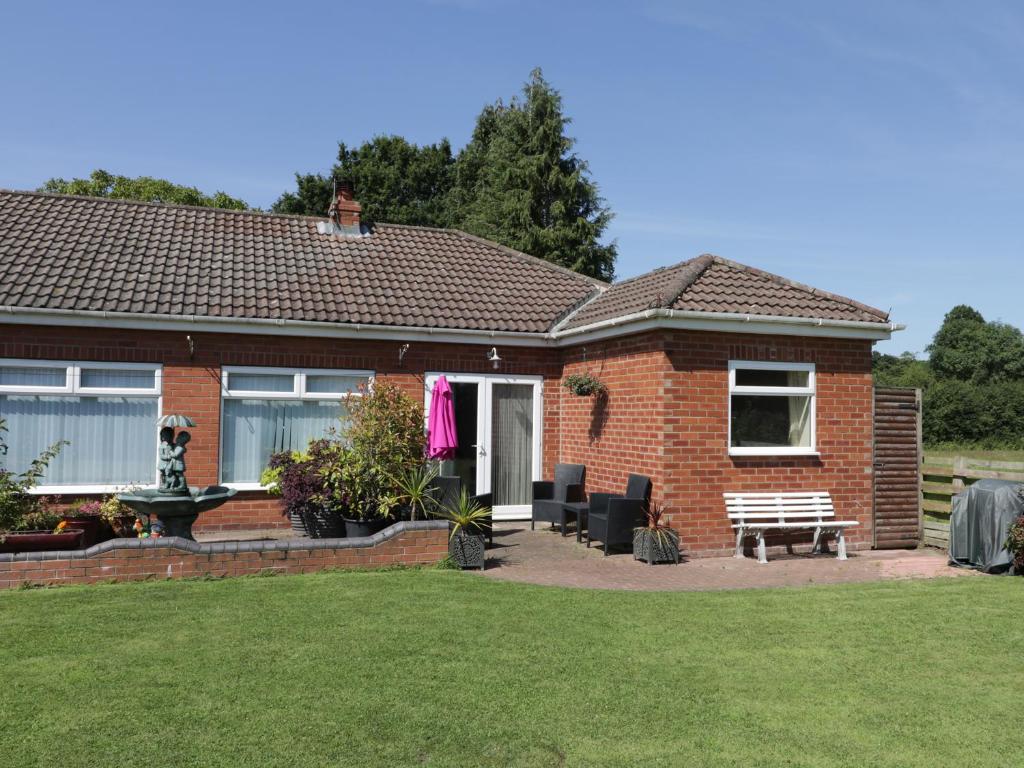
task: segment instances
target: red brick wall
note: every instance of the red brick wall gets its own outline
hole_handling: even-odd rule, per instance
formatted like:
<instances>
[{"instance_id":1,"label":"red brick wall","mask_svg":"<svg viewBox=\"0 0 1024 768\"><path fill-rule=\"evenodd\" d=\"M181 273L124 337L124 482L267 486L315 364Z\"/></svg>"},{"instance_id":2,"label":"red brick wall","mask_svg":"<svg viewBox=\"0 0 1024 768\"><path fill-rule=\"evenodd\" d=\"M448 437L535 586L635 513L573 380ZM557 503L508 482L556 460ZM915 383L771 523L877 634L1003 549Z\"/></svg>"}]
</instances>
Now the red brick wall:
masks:
<instances>
[{"instance_id":1,"label":"red brick wall","mask_svg":"<svg viewBox=\"0 0 1024 768\"><path fill-rule=\"evenodd\" d=\"M620 490L631 470L652 476L655 500L668 506L688 553L726 552L732 543L721 497L723 490L777 490L822 489L832 492L839 516L863 522L849 537L854 546L871 541L871 343L867 341L661 331L590 344L561 351L500 347L502 373L544 375L544 476L549 477L555 461L586 463L589 490ZM0 338L0 357L162 363L164 367L163 412L185 412L198 419L188 457L190 481L194 484L217 483L220 415L219 372L223 365L369 369L397 383L413 397L422 398L424 371L494 373L481 345L428 344L413 341L402 367L397 364L400 342L356 341L235 334L195 334L195 358L190 360L184 333L6 325ZM727 364L730 359L816 362L817 368L817 434L820 458L742 459L727 456ZM246 491L222 507L201 517L197 530L225 530L285 525L276 500ZM563 358L565 373L592 371L608 385L607 401L574 397L561 386Z\"/></svg>"},{"instance_id":2,"label":"red brick wall","mask_svg":"<svg viewBox=\"0 0 1024 768\"><path fill-rule=\"evenodd\" d=\"M400 341L357 341L257 335L193 333L195 356L190 360L185 332L164 332L48 326L3 325L0 335L0 358L162 363L163 367L163 413L186 413L197 420L187 457L189 483L196 485L215 484L219 479L220 370L229 365L306 368L361 369L376 371L377 376L394 382L418 401L422 403L425 371L545 375L545 393L558 392L560 364L556 350L500 347L501 363L497 372L486 358L487 345L430 344L412 341L401 368L398 359ZM278 501L256 492L242 492L223 506L200 517L195 530L234 530L259 527L286 526ZM544 466L547 473L556 461L558 420L557 398L546 397L544 410L545 444Z\"/></svg>"},{"instance_id":3,"label":"red brick wall","mask_svg":"<svg viewBox=\"0 0 1024 768\"><path fill-rule=\"evenodd\" d=\"M661 498L664 487L665 380L670 369L664 350L664 337L659 334L645 334L572 348L565 351L565 375L591 372L607 386L607 395L599 397L577 397L563 387L560 393L562 415L559 436L559 461L566 463L584 463L587 467L587 491L621 492L629 472L648 475L653 479L655 498Z\"/></svg>"},{"instance_id":4,"label":"red brick wall","mask_svg":"<svg viewBox=\"0 0 1024 768\"><path fill-rule=\"evenodd\" d=\"M653 476L655 501L667 505L672 523L680 531L684 551L695 554L726 554L734 543L721 495L725 491L826 490L832 493L838 516L862 523L847 537L853 549L871 542L872 476L872 419L871 342L865 341L678 331L636 336L588 346L584 363L582 347L567 351L567 373L590 369L608 384L607 412L600 420L594 416L601 406L590 400L563 395L561 460L588 463L588 490L620 490L631 470ZM815 362L817 387L817 457L745 458L728 456L728 360ZM593 423L604 421L600 436L594 436Z\"/></svg>"},{"instance_id":5,"label":"red brick wall","mask_svg":"<svg viewBox=\"0 0 1024 768\"><path fill-rule=\"evenodd\" d=\"M419 565L437 563L447 555L447 528L404 531L372 547L320 548L213 553L205 554L167 547L119 548L90 557L79 558L61 557L43 560L0 560L0 589L31 585L85 584L106 581L135 581L153 579L204 577L220 577L274 573L307 573L339 568L378 568L399 565Z\"/></svg>"}]
</instances>

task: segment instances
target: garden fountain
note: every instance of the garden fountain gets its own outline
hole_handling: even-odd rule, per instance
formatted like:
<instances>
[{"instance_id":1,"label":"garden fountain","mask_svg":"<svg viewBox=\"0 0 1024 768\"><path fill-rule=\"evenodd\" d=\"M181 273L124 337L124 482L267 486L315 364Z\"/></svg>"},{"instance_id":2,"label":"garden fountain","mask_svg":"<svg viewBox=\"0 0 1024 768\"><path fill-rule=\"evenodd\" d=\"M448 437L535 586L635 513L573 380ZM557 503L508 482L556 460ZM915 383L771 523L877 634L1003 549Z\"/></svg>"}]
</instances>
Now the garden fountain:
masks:
<instances>
[{"instance_id":1,"label":"garden fountain","mask_svg":"<svg viewBox=\"0 0 1024 768\"><path fill-rule=\"evenodd\" d=\"M191 435L183 429L175 433L176 428L195 426L195 422L188 416L178 415L167 415L157 421L160 428L160 442L158 465L160 476L159 488L138 490L118 495L118 499L140 516L155 516L163 526L165 536L176 536L193 541L192 526L200 514L220 506L237 493L236 489L218 485L201 488L188 486L185 476L185 456Z\"/></svg>"}]
</instances>

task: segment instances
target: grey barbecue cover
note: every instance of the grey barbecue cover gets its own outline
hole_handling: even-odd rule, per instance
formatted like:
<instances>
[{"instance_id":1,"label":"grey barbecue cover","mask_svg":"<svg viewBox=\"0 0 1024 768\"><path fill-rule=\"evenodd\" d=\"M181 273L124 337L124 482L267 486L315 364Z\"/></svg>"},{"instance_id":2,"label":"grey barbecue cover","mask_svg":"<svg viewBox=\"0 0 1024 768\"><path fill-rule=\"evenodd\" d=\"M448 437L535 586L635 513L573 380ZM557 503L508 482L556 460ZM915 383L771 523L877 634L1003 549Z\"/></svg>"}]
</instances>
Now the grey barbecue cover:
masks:
<instances>
[{"instance_id":1,"label":"grey barbecue cover","mask_svg":"<svg viewBox=\"0 0 1024 768\"><path fill-rule=\"evenodd\" d=\"M1010 527L1019 516L1024 515L1024 499L1017 493L1021 483L1002 480L987 479L978 481L953 499L950 527L949 555L951 564L980 570L986 573L1007 572L1013 559L1004 546Z\"/></svg>"}]
</instances>

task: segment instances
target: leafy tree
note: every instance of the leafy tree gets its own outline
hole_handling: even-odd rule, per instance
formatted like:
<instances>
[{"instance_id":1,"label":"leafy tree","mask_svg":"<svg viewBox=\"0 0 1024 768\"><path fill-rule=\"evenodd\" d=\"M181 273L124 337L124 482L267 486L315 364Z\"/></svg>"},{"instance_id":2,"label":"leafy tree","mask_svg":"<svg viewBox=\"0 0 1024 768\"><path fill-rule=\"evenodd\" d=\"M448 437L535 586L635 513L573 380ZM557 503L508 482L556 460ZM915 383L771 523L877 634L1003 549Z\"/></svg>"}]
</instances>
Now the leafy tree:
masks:
<instances>
[{"instance_id":1,"label":"leafy tree","mask_svg":"<svg viewBox=\"0 0 1024 768\"><path fill-rule=\"evenodd\" d=\"M945 317L942 325L928 348L931 367L937 379L967 381L979 383L1012 379L1024 376L1024 337L1018 328L999 322L986 322L980 313L968 306L960 305L951 310Z\"/></svg>"},{"instance_id":2,"label":"leafy tree","mask_svg":"<svg viewBox=\"0 0 1024 768\"><path fill-rule=\"evenodd\" d=\"M455 189L452 196L453 220L467 231L597 278L612 279L617 245L599 242L612 217L590 176L587 163L573 152L575 141L564 132L570 121L563 113L561 96L543 77L540 69L534 69L520 99L514 98L508 106L499 102L482 110L470 142L457 159Z\"/></svg>"},{"instance_id":3,"label":"leafy tree","mask_svg":"<svg viewBox=\"0 0 1024 768\"><path fill-rule=\"evenodd\" d=\"M92 171L88 179L74 178L69 181L62 178L51 178L37 191L53 193L81 195L119 199L201 206L227 209L244 210L250 208L244 201L231 197L220 190L210 197L196 188L175 184L169 181L146 176L132 177L111 174L101 169Z\"/></svg>"},{"instance_id":4,"label":"leafy tree","mask_svg":"<svg viewBox=\"0 0 1024 768\"><path fill-rule=\"evenodd\" d=\"M352 150L343 143L339 144L338 161L332 172L333 178L346 180L354 184L362 210L361 218L368 223L376 221L442 227L450 225L448 202L454 163L450 145L446 139L436 144L417 146L398 136L378 136ZM275 212L323 216L330 205L333 189L331 178L316 174L296 176L297 191L283 194L273 206Z\"/></svg>"},{"instance_id":5,"label":"leafy tree","mask_svg":"<svg viewBox=\"0 0 1024 768\"><path fill-rule=\"evenodd\" d=\"M880 386L909 387L927 389L934 383L934 375L927 360L919 360L913 352L905 352L898 356L884 354L876 351L873 355L873 370L875 383Z\"/></svg>"},{"instance_id":6,"label":"leafy tree","mask_svg":"<svg viewBox=\"0 0 1024 768\"><path fill-rule=\"evenodd\" d=\"M272 206L272 211L276 213L324 217L332 201L333 188L332 179L318 174L296 174L296 191L283 193Z\"/></svg>"},{"instance_id":7,"label":"leafy tree","mask_svg":"<svg viewBox=\"0 0 1024 768\"><path fill-rule=\"evenodd\" d=\"M533 71L521 98L486 106L477 119L471 142L454 158L448 140L420 147L398 136L379 136L353 149L342 143L331 175L297 174L295 191L284 193L273 206L275 212L324 216L332 200L332 177L352 182L366 221L459 228L603 280L613 278L616 245L599 242L612 217L589 174L587 164L573 152L574 140L564 133L570 120L563 115L561 96L544 80L539 69Z\"/></svg>"}]
</instances>

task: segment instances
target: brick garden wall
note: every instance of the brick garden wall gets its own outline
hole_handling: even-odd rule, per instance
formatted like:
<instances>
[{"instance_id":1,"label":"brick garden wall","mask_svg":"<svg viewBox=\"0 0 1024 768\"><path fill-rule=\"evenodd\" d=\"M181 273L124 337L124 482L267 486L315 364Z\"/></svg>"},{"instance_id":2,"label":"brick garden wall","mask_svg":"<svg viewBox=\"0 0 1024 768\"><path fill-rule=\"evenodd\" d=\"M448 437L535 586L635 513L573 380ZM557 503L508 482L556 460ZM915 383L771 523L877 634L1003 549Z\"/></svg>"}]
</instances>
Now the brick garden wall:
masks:
<instances>
[{"instance_id":1,"label":"brick garden wall","mask_svg":"<svg viewBox=\"0 0 1024 768\"><path fill-rule=\"evenodd\" d=\"M104 581L136 581L154 579L233 576L276 573L310 573L329 569L378 568L400 565L419 565L436 563L447 555L448 526L444 521L422 521L413 523L399 523L372 537L361 539L258 541L229 542L201 545L178 538L154 539L116 539L76 552L0 554L0 589L25 585L44 586L94 583Z\"/></svg>"},{"instance_id":2,"label":"brick garden wall","mask_svg":"<svg viewBox=\"0 0 1024 768\"><path fill-rule=\"evenodd\" d=\"M621 491L629 471L652 475L655 501L668 506L672 523L680 532L684 551L691 554L728 554L734 545L721 494L725 491L828 490L833 496L838 517L861 522L847 537L852 549L870 545L872 514L872 406L871 341L677 331L628 337L586 347L566 351L566 372L593 371L609 386L606 404L564 394L560 440L562 461L585 461L588 465L588 490ZM728 453L728 360L816 363L818 457L730 457Z\"/></svg>"},{"instance_id":3,"label":"brick garden wall","mask_svg":"<svg viewBox=\"0 0 1024 768\"><path fill-rule=\"evenodd\" d=\"M430 344L413 341L400 367L398 357L401 341L357 341L241 334L193 333L195 355L190 359L185 332L167 332L50 326L3 325L0 335L0 358L159 363L163 365L163 413L187 413L197 421L187 455L189 484L198 486L219 483L219 425L221 412L220 375L223 365L372 370L380 378L394 382L418 402L422 402L425 371L544 375L545 474L549 472L557 457L559 359L557 350L499 347L502 361L497 372L486 358L487 345ZM194 528L198 531L216 531L288 526L277 500L258 492L241 492L224 506L202 515Z\"/></svg>"}]
</instances>

